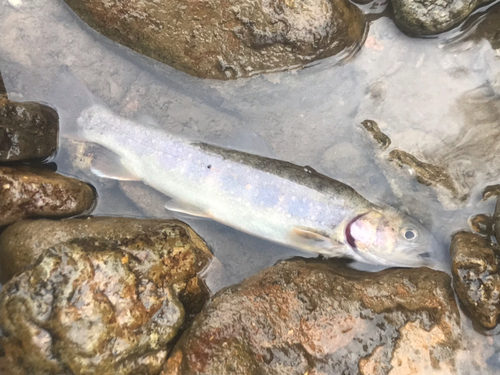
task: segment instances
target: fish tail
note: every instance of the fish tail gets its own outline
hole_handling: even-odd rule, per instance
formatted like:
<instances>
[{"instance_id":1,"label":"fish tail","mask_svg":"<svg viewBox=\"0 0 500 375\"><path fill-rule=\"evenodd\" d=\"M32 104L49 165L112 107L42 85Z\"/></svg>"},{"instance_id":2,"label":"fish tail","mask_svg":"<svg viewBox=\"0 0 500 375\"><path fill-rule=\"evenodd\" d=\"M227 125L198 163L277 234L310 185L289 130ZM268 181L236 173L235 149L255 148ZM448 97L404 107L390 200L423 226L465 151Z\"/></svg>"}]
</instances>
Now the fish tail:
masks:
<instances>
[{"instance_id":1,"label":"fish tail","mask_svg":"<svg viewBox=\"0 0 500 375\"><path fill-rule=\"evenodd\" d=\"M81 138L78 133L77 120L83 110L100 102L91 92L76 76L68 66L64 66L57 77L52 84L48 100L48 104L55 108L59 115L60 119L61 135L77 139Z\"/></svg>"}]
</instances>

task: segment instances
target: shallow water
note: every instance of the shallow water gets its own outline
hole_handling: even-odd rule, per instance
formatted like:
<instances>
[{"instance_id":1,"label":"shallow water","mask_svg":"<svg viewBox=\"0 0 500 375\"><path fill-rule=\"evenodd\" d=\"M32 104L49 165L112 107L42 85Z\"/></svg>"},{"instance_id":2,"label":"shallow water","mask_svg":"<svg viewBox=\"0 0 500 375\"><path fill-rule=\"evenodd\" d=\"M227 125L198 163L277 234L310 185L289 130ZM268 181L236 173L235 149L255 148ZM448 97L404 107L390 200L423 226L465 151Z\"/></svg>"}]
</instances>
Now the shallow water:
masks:
<instances>
[{"instance_id":1,"label":"shallow water","mask_svg":"<svg viewBox=\"0 0 500 375\"><path fill-rule=\"evenodd\" d=\"M411 38L401 33L387 16L376 19L371 25L363 47L356 55L339 64L335 58L327 59L300 71L269 74L243 80L223 82L197 79L137 54L102 37L80 21L61 0L0 0L0 68L11 100L46 102L64 111L61 124L63 133L68 130L82 105L80 96L61 95L61 73L69 69L95 96L121 115L132 118L148 116L172 133L278 158L314 168L353 187L368 199L389 204L408 212L426 225L442 245L443 257L447 257L451 234L460 229L467 229L467 219L471 214L493 212L494 200L481 202L480 192L487 184L498 183L497 156L500 152L500 50L495 50L488 40L471 40L467 36L476 29L477 21L465 31L453 31L436 38ZM204 238L226 268L226 279L211 280L214 290L242 279L282 259L303 253L260 240L210 221L182 217ZM429 163L444 166L455 179L461 193L469 198L462 202L454 198L445 190L419 184L408 168L400 168L388 162L387 155L392 148L402 149ZM153 207L139 209L121 193L118 186L89 181L99 190L99 201L94 215L113 215L170 217L169 213ZM500 345L495 331L488 333L489 337L479 335L464 315L464 335L489 348L481 353L491 366L480 371L500 371L494 353ZM392 141L390 149L383 152L361 125L364 119L375 120ZM68 162L62 153L54 158L61 173L68 173ZM478 10L476 19L481 20L484 12Z\"/></svg>"}]
</instances>

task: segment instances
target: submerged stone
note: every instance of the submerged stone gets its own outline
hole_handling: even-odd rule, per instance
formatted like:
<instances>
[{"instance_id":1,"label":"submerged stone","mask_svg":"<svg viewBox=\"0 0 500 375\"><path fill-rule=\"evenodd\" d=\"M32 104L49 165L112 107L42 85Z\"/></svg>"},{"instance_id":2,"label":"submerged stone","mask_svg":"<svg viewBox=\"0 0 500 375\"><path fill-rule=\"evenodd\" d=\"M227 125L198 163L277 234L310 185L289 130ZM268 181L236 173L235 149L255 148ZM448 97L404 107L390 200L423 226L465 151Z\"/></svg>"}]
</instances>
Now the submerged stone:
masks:
<instances>
[{"instance_id":1,"label":"submerged stone","mask_svg":"<svg viewBox=\"0 0 500 375\"><path fill-rule=\"evenodd\" d=\"M138 52L170 65L189 74L203 78L226 79L246 77L261 73L301 67L316 60L357 49L362 41L366 25L363 14L356 6L345 0L274 1L262 0L255 1L233 0L226 1L214 0L179 3L175 1L133 0L125 2L116 0L64 0L68 5L87 23L105 36Z\"/></svg>"},{"instance_id":2,"label":"submerged stone","mask_svg":"<svg viewBox=\"0 0 500 375\"><path fill-rule=\"evenodd\" d=\"M0 161L4 162L11 161L21 161L33 159L45 159L52 155L57 150L58 132L58 116L56 111L49 107L35 102L23 102L23 103L11 101L4 96L0 96Z\"/></svg>"},{"instance_id":3,"label":"submerged stone","mask_svg":"<svg viewBox=\"0 0 500 375\"><path fill-rule=\"evenodd\" d=\"M217 375L284 374L290 375L319 374L408 374L455 373L455 352L460 346L460 320L448 274L424 268L414 269L393 269L375 273L369 273L348 269L345 263L335 260L330 261L297 259L282 262L218 293L195 319L192 325L183 335L175 347L163 371L162 375L203 374Z\"/></svg>"},{"instance_id":4,"label":"submerged stone","mask_svg":"<svg viewBox=\"0 0 500 375\"><path fill-rule=\"evenodd\" d=\"M0 293L0 342L2 349L0 356L0 368L8 369L8 374L74 375L79 374L158 374L178 333L202 307L210 295L199 276L213 258L205 244L188 226L176 221L101 218L87 220L76 219L60 222L34 221L19 225L10 233L11 247L16 250L15 239L22 240L18 247L22 252L29 248L34 252L44 247L49 246L31 268L17 275L6 284ZM35 231L40 236L38 243L35 237ZM73 240L52 245L69 238Z\"/></svg>"},{"instance_id":5,"label":"submerged stone","mask_svg":"<svg viewBox=\"0 0 500 375\"><path fill-rule=\"evenodd\" d=\"M433 0L419 1L421 0L392 0L395 22L399 28L408 33L416 36L442 33L458 25L468 17L475 8L490 1L491 0L451 0L447 1Z\"/></svg>"},{"instance_id":6,"label":"submerged stone","mask_svg":"<svg viewBox=\"0 0 500 375\"><path fill-rule=\"evenodd\" d=\"M461 191L457 184L445 168L441 166L435 165L421 161L411 154L403 150L395 149L389 152L388 157L389 160L401 167L405 165L411 168L414 172L415 177L418 182L425 185L432 186L447 191L455 200L463 202L468 198L468 195Z\"/></svg>"},{"instance_id":7,"label":"submerged stone","mask_svg":"<svg viewBox=\"0 0 500 375\"><path fill-rule=\"evenodd\" d=\"M84 213L92 208L96 197L93 189L87 184L78 180L60 175L49 170L31 168L23 166L14 168L6 167L0 167L0 226L11 224L24 218L43 217L51 217L58 218L69 217Z\"/></svg>"},{"instance_id":8,"label":"submerged stone","mask_svg":"<svg viewBox=\"0 0 500 375\"><path fill-rule=\"evenodd\" d=\"M462 304L470 313L475 318L486 328L492 328L496 326L498 318L500 314L500 271L498 265L499 260L498 253L498 247L488 239L478 234L467 232L458 232L453 237L450 249L452 260L452 269L454 288Z\"/></svg>"},{"instance_id":9,"label":"submerged stone","mask_svg":"<svg viewBox=\"0 0 500 375\"><path fill-rule=\"evenodd\" d=\"M500 3L497 3L487 10L486 15L484 15L479 19L479 23L475 22L475 24L468 24L463 28L471 27L471 32L467 39L471 39L475 40L486 39L490 42L492 47L495 49L500 49Z\"/></svg>"},{"instance_id":10,"label":"submerged stone","mask_svg":"<svg viewBox=\"0 0 500 375\"><path fill-rule=\"evenodd\" d=\"M53 109L40 103L30 102L15 102L8 99L6 91L1 74L0 75L0 162L21 161L33 159L45 159L52 155L56 150L58 141L58 132L59 118L57 112Z\"/></svg>"}]
</instances>

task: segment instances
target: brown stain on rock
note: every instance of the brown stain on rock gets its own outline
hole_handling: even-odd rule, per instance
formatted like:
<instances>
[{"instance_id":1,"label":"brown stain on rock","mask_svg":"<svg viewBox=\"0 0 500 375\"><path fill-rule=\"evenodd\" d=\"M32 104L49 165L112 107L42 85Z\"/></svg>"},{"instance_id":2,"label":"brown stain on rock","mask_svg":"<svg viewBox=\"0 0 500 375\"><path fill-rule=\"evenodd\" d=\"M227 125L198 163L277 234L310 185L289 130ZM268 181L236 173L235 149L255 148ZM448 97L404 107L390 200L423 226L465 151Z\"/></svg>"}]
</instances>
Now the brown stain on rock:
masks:
<instances>
[{"instance_id":1,"label":"brown stain on rock","mask_svg":"<svg viewBox=\"0 0 500 375\"><path fill-rule=\"evenodd\" d=\"M361 369L373 368L375 360L380 374L403 373L403 369L414 368L424 371L438 363L443 373L454 372L455 352L460 346L460 328L459 315L448 275L428 269L387 270L379 273L366 273L346 268L344 262L295 259L283 262L218 293L195 319L192 326L184 333L163 371L163 375L200 373L219 374L257 374L266 373L294 375L332 373L358 374Z\"/></svg>"}]
</instances>

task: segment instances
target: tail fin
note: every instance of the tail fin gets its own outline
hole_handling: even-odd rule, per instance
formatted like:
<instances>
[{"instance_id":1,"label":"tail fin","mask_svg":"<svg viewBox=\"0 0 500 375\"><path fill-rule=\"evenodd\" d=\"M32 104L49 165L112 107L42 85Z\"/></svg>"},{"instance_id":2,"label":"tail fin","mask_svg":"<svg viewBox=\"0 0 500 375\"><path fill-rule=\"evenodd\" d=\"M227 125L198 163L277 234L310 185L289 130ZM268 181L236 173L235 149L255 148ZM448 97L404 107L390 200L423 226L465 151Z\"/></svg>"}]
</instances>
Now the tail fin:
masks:
<instances>
[{"instance_id":1,"label":"tail fin","mask_svg":"<svg viewBox=\"0 0 500 375\"><path fill-rule=\"evenodd\" d=\"M49 95L47 99L47 103L55 108L59 114L60 120L61 134L65 136L69 135L77 138L78 130L77 132L76 121L84 109L96 104L102 104L100 100L92 94L90 90L76 77L69 67L65 66L59 75L53 83Z\"/></svg>"}]
</instances>

